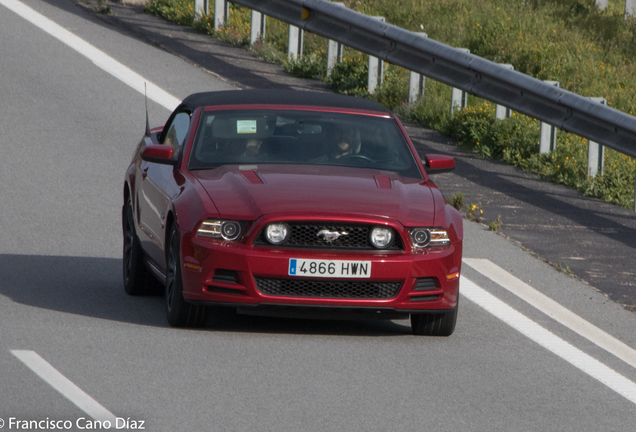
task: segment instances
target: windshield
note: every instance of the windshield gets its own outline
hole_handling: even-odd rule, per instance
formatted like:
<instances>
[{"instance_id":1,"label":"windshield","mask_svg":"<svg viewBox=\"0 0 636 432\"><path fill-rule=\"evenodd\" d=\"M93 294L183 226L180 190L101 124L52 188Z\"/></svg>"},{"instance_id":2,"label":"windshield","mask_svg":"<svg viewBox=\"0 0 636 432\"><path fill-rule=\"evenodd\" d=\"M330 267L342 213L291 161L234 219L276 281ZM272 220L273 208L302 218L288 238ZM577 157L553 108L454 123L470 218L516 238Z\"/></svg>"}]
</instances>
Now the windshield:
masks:
<instances>
[{"instance_id":1,"label":"windshield","mask_svg":"<svg viewBox=\"0 0 636 432\"><path fill-rule=\"evenodd\" d=\"M422 178L407 142L393 119L350 114L276 110L238 110L221 113L213 111L204 112L201 119L189 163L189 169L209 169L228 164L278 164L333 165L376 169L391 171L407 177Z\"/></svg>"}]
</instances>

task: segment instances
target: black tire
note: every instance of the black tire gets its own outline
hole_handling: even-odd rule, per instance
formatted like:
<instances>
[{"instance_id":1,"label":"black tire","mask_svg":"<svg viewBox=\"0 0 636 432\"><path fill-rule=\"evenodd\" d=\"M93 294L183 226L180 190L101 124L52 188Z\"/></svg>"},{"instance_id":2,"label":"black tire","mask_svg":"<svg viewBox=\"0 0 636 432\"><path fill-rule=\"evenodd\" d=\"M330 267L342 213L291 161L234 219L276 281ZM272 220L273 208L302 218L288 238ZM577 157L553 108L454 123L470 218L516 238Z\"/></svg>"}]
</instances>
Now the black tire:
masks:
<instances>
[{"instance_id":1,"label":"black tire","mask_svg":"<svg viewBox=\"0 0 636 432\"><path fill-rule=\"evenodd\" d=\"M183 297L183 290L180 259L179 233L175 223L171 229L168 237L166 263L166 281L165 288L166 314L169 324L174 327L200 327L207 323L209 312L208 307L187 303Z\"/></svg>"},{"instance_id":2,"label":"black tire","mask_svg":"<svg viewBox=\"0 0 636 432\"><path fill-rule=\"evenodd\" d=\"M456 324L458 309L458 304L455 308L447 312L439 313L431 313L411 314L411 322L412 332L414 335L433 336L450 336L454 331Z\"/></svg>"},{"instance_id":3,"label":"black tire","mask_svg":"<svg viewBox=\"0 0 636 432\"><path fill-rule=\"evenodd\" d=\"M127 294L132 295L145 295L151 292L154 277L150 274L143 261L143 252L141 246L140 241L135 232L134 218L131 199L129 198L124 206L122 210L123 251L123 278L124 288Z\"/></svg>"}]
</instances>

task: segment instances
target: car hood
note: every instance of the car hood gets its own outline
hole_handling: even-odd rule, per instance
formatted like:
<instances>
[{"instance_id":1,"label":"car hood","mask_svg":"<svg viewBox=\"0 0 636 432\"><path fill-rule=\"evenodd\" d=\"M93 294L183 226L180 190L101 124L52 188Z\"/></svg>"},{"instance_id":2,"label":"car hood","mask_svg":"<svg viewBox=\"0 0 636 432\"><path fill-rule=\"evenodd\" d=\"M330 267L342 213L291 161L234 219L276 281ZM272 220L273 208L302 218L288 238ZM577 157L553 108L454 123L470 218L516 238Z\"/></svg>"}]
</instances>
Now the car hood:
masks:
<instances>
[{"instance_id":1,"label":"car hood","mask_svg":"<svg viewBox=\"0 0 636 432\"><path fill-rule=\"evenodd\" d=\"M254 220L264 215L327 216L369 216L396 220L407 226L435 226L435 198L441 199L441 194L432 190L430 182L404 177L388 172L368 169L325 166L301 166L279 165L243 166L231 165L209 170L200 170L191 172L203 187L215 205L221 218L244 220Z\"/></svg>"}]
</instances>

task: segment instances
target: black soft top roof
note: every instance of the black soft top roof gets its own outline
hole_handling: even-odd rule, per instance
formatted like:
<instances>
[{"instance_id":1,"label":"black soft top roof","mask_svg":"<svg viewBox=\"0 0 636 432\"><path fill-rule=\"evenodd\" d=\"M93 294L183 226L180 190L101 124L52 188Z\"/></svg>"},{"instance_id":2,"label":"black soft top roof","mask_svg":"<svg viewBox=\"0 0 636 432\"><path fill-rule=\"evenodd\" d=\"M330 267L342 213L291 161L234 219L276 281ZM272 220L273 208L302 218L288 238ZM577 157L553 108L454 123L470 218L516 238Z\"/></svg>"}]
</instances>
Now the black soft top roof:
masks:
<instances>
[{"instance_id":1,"label":"black soft top roof","mask_svg":"<svg viewBox=\"0 0 636 432\"><path fill-rule=\"evenodd\" d=\"M367 99L329 93L287 90L233 90L229 91L207 92L191 94L182 103L189 106L193 109L204 106L258 104L291 105L298 105L341 108L347 108L388 113L391 112L375 101Z\"/></svg>"}]
</instances>

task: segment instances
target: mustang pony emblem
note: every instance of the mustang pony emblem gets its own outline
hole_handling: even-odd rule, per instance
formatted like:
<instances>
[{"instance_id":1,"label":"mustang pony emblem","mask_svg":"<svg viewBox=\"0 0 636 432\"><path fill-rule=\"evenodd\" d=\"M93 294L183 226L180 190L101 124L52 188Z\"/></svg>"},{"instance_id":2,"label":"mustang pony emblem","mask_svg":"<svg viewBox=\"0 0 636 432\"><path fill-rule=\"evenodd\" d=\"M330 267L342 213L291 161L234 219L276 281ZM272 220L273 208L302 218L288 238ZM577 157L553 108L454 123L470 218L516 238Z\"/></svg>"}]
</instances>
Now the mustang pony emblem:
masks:
<instances>
[{"instance_id":1,"label":"mustang pony emblem","mask_svg":"<svg viewBox=\"0 0 636 432\"><path fill-rule=\"evenodd\" d=\"M325 229L321 229L317 234L318 237L322 237L326 242L330 243L336 240L341 236L348 235L349 233L345 231L332 231Z\"/></svg>"}]
</instances>

